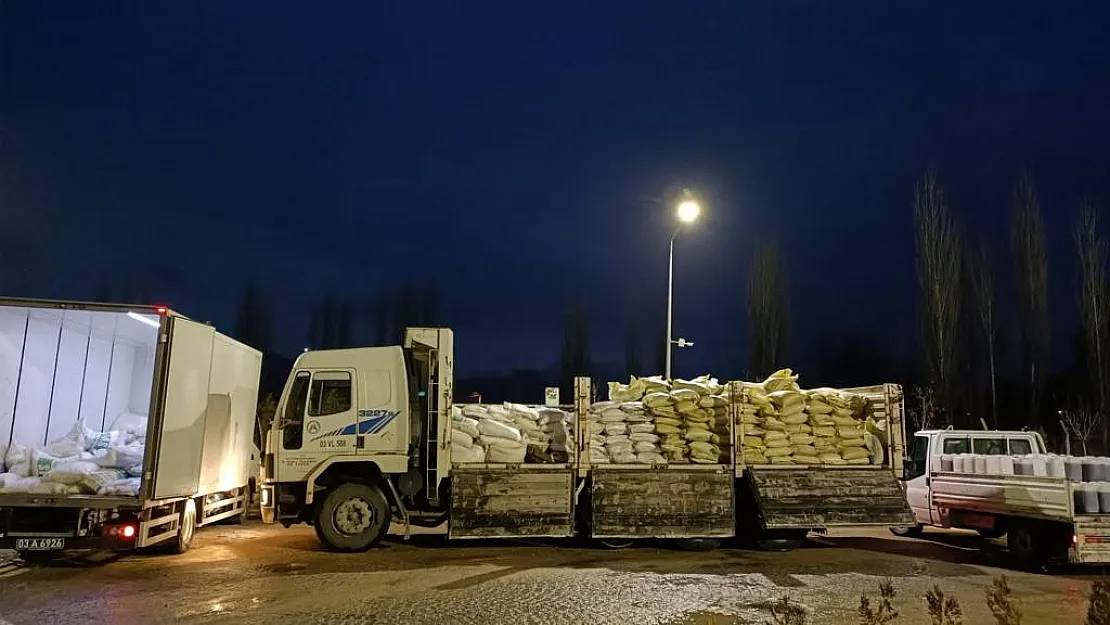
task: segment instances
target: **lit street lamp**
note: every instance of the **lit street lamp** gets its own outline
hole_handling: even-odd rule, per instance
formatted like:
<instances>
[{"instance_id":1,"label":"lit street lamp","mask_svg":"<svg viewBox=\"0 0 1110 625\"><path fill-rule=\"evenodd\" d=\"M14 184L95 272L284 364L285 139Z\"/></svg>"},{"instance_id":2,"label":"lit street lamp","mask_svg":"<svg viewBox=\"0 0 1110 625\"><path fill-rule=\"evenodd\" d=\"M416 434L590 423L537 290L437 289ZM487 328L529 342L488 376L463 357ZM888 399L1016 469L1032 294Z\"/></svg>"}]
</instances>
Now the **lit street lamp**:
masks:
<instances>
[{"instance_id":1,"label":"lit street lamp","mask_svg":"<svg viewBox=\"0 0 1110 625\"><path fill-rule=\"evenodd\" d=\"M674 256L674 245L675 239L683 224L690 224L697 220L701 211L700 204L689 190L684 190L676 211L679 222L670 240L669 253L666 346L665 371L665 379L671 380L672 346L675 342L672 337L673 296L674 270L673 266ZM680 347L693 346L693 343L680 338L677 343Z\"/></svg>"}]
</instances>

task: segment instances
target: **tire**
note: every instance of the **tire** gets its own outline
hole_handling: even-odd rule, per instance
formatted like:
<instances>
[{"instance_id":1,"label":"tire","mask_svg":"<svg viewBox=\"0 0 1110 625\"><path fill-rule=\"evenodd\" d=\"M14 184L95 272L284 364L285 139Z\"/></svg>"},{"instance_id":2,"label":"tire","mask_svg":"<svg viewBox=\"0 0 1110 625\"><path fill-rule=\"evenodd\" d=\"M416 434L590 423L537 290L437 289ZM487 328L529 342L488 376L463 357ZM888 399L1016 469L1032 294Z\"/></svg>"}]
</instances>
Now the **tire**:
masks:
<instances>
[{"instance_id":1,"label":"tire","mask_svg":"<svg viewBox=\"0 0 1110 625\"><path fill-rule=\"evenodd\" d=\"M679 548L685 551L700 552L707 552L712 551L719 547L722 541L720 539L706 538L688 538L684 539L677 539L676 544Z\"/></svg>"},{"instance_id":2,"label":"tire","mask_svg":"<svg viewBox=\"0 0 1110 625\"><path fill-rule=\"evenodd\" d=\"M595 539L597 543L606 549L613 550L619 550L628 548L634 545L634 541L631 539L610 538L606 539Z\"/></svg>"},{"instance_id":3,"label":"tire","mask_svg":"<svg viewBox=\"0 0 1110 625\"><path fill-rule=\"evenodd\" d=\"M1016 523L1009 531L1007 535L1007 544L1011 556L1022 566L1026 568L1037 568L1041 563L1041 551L1036 530L1032 523Z\"/></svg>"},{"instance_id":4,"label":"tire","mask_svg":"<svg viewBox=\"0 0 1110 625\"><path fill-rule=\"evenodd\" d=\"M185 500L179 519L178 535L168 545L169 552L175 554L183 554L187 552L191 546L197 526L196 521L197 516L196 501L192 499Z\"/></svg>"},{"instance_id":5,"label":"tire","mask_svg":"<svg viewBox=\"0 0 1110 625\"><path fill-rule=\"evenodd\" d=\"M898 527L891 527L890 530L893 535L900 537L919 537L923 535L923 526L919 524L914 526Z\"/></svg>"},{"instance_id":6,"label":"tire","mask_svg":"<svg viewBox=\"0 0 1110 625\"><path fill-rule=\"evenodd\" d=\"M317 536L332 550L343 552L363 552L377 544L387 533L391 519L391 514L386 498L378 487L368 484L351 482L342 484L328 493L318 509L315 521Z\"/></svg>"},{"instance_id":7,"label":"tire","mask_svg":"<svg viewBox=\"0 0 1110 625\"><path fill-rule=\"evenodd\" d=\"M765 551L782 552L791 551L802 546L808 534L808 530L782 530L774 531L767 531L766 533L755 541L758 548Z\"/></svg>"}]
</instances>

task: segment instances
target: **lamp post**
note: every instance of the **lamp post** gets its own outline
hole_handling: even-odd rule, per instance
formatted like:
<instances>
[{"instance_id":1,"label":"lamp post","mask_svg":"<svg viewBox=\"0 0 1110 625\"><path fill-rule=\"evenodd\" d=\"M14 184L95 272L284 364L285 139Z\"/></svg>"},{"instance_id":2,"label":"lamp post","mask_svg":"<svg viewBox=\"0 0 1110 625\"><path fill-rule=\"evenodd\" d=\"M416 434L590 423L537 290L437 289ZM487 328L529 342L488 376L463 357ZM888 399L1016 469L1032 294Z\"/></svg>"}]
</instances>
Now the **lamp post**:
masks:
<instances>
[{"instance_id":1,"label":"lamp post","mask_svg":"<svg viewBox=\"0 0 1110 625\"><path fill-rule=\"evenodd\" d=\"M701 211L700 205L689 190L683 190L683 199L679 202L676 212L679 223L671 237L669 248L668 281L667 314L666 344L665 359L665 379L671 380L672 346L674 342L672 336L673 318L674 246L675 239L683 224L690 224L697 220ZM693 345L681 339L680 346Z\"/></svg>"}]
</instances>

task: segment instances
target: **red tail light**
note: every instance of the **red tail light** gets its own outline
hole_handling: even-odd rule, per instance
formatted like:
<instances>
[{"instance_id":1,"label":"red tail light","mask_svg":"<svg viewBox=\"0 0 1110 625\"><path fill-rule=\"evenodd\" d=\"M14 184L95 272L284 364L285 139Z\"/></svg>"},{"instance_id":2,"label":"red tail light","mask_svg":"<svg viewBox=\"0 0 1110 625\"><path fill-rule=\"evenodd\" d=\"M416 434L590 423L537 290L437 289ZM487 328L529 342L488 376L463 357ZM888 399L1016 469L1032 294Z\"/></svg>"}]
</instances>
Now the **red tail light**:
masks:
<instances>
[{"instance_id":1,"label":"red tail light","mask_svg":"<svg viewBox=\"0 0 1110 625\"><path fill-rule=\"evenodd\" d=\"M137 526L132 523L118 525L105 525L102 529L102 535L106 538L121 540L133 540L137 534Z\"/></svg>"}]
</instances>

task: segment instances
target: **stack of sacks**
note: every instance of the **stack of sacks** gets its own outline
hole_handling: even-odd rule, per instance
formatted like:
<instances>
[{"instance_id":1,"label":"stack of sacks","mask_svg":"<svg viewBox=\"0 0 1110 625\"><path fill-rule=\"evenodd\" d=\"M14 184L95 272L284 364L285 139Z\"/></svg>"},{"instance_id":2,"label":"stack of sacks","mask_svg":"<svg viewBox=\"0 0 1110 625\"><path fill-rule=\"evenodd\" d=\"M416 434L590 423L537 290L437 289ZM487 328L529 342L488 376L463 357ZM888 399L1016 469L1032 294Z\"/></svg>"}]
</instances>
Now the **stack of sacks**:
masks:
<instances>
[{"instance_id":1,"label":"stack of sacks","mask_svg":"<svg viewBox=\"0 0 1110 625\"><path fill-rule=\"evenodd\" d=\"M470 406L462 407L455 405L451 407L451 459L453 464L485 463L486 449L476 442L480 435L479 424L479 419L488 415L484 408L477 406Z\"/></svg>"},{"instance_id":2,"label":"stack of sacks","mask_svg":"<svg viewBox=\"0 0 1110 625\"><path fill-rule=\"evenodd\" d=\"M538 423L543 434L549 437L548 452L551 462L564 463L573 461L575 452L575 440L573 434L573 422L572 415L561 410L550 408L540 408Z\"/></svg>"},{"instance_id":3,"label":"stack of sacks","mask_svg":"<svg viewBox=\"0 0 1110 625\"><path fill-rule=\"evenodd\" d=\"M724 388L709 376L701 376L692 380L675 380L671 396L674 400L674 410L683 420L683 436L689 449L689 458L691 462L703 464L715 464L727 461L728 455L728 400L721 394Z\"/></svg>"},{"instance_id":4,"label":"stack of sacks","mask_svg":"<svg viewBox=\"0 0 1110 625\"><path fill-rule=\"evenodd\" d=\"M520 404L506 403L505 405L514 424L521 433L523 442L527 445L526 456L540 462L551 462L548 450L550 442L550 434L544 432L539 422L540 414L539 409Z\"/></svg>"},{"instance_id":5,"label":"stack of sacks","mask_svg":"<svg viewBox=\"0 0 1110 625\"><path fill-rule=\"evenodd\" d=\"M117 418L116 429L102 433L87 428L82 421L76 422L67 434L39 450L15 443L8 448L4 457L5 473L0 473L0 492L21 492L63 495L137 495L141 481L145 451L146 418L139 415L124 414Z\"/></svg>"},{"instance_id":6,"label":"stack of sacks","mask_svg":"<svg viewBox=\"0 0 1110 625\"><path fill-rule=\"evenodd\" d=\"M514 412L503 406L465 405L462 410L462 420L452 419L451 444L461 443L461 454L456 450L452 450L452 461L457 463L496 462L516 464L523 463L528 447L524 436L514 420ZM467 435L471 441L470 445L465 445ZM474 446L481 447L481 451L475 450ZM477 436L473 435L476 428Z\"/></svg>"},{"instance_id":7,"label":"stack of sacks","mask_svg":"<svg viewBox=\"0 0 1110 625\"><path fill-rule=\"evenodd\" d=\"M738 440L743 447L744 462L748 464L804 464L857 465L882 464L884 460L885 421L879 422L868 416L868 404L864 397L828 388L802 391L797 384L797 376L788 368L773 374L762 383L739 382L739 409L737 418Z\"/></svg>"},{"instance_id":8,"label":"stack of sacks","mask_svg":"<svg viewBox=\"0 0 1110 625\"><path fill-rule=\"evenodd\" d=\"M665 464L667 459L660 453L660 436L656 434L652 416L641 401L636 400L620 401L611 400L595 403L590 407L589 434L589 446L590 462L596 464L614 463L619 464ZM613 395L627 398L635 395L626 392ZM634 378L633 383L638 388L644 387ZM614 384L609 389L614 391Z\"/></svg>"},{"instance_id":9,"label":"stack of sacks","mask_svg":"<svg viewBox=\"0 0 1110 625\"><path fill-rule=\"evenodd\" d=\"M862 397L827 388L809 391L808 409L821 462L825 464L850 465L882 464L884 460L884 442L867 429L869 421L875 430L883 431L875 420L869 418L867 401Z\"/></svg>"}]
</instances>

